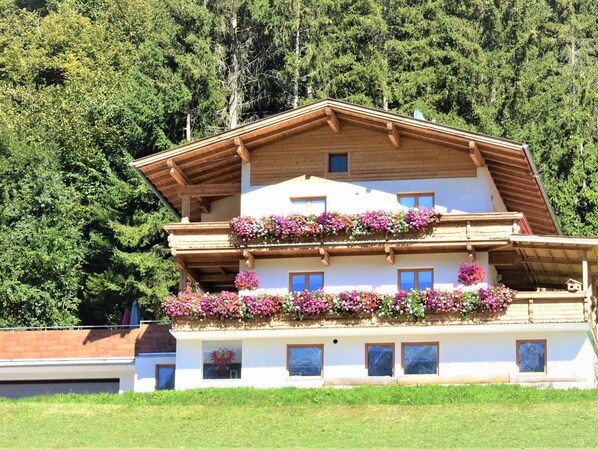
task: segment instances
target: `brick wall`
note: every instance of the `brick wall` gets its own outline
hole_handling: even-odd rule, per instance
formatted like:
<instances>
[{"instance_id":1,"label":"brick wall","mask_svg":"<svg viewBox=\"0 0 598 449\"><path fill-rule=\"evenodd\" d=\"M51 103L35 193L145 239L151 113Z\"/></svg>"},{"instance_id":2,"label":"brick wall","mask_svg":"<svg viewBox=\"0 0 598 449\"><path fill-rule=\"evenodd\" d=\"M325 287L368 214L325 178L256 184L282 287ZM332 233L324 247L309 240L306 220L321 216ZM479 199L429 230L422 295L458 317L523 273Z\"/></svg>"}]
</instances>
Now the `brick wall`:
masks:
<instances>
[{"instance_id":1,"label":"brick wall","mask_svg":"<svg viewBox=\"0 0 598 449\"><path fill-rule=\"evenodd\" d=\"M0 360L15 359L76 358L111 357L132 357L141 352L170 352L175 350L175 340L169 332L170 325L144 324L138 328L128 329L92 329L38 330L0 331Z\"/></svg>"}]
</instances>

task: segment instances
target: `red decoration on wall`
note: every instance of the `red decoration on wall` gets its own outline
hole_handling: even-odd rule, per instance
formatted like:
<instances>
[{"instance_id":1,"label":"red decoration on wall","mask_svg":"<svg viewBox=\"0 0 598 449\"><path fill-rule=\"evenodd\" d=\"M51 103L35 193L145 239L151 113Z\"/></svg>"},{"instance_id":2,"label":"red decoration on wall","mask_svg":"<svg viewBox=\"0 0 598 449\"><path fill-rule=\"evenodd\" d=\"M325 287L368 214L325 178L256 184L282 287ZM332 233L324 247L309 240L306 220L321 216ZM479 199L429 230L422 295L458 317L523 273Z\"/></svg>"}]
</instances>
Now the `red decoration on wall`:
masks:
<instances>
[{"instance_id":1,"label":"red decoration on wall","mask_svg":"<svg viewBox=\"0 0 598 449\"><path fill-rule=\"evenodd\" d=\"M225 348L220 348L217 350L212 352L210 357L212 362L216 365L219 373L223 373L230 370L230 366L234 360L235 356L234 352L229 350Z\"/></svg>"}]
</instances>

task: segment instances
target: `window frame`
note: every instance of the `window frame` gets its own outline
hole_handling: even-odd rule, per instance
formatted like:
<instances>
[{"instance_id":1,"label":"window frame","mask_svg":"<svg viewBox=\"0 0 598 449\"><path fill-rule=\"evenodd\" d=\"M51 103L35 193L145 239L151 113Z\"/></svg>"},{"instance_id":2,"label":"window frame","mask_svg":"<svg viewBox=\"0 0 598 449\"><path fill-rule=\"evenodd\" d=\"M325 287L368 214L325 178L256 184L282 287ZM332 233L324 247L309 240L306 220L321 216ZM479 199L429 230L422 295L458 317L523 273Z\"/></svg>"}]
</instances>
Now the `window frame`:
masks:
<instances>
[{"instance_id":1,"label":"window frame","mask_svg":"<svg viewBox=\"0 0 598 449\"><path fill-rule=\"evenodd\" d=\"M401 268L397 270L397 285L399 292L401 289L401 272L414 272L414 290L421 290L419 287L419 273L425 271L431 271L431 284L432 284L431 288L434 288L435 283L434 268L432 267L425 268Z\"/></svg>"},{"instance_id":2,"label":"window frame","mask_svg":"<svg viewBox=\"0 0 598 449\"><path fill-rule=\"evenodd\" d=\"M516 360L517 370L519 374L526 375L547 375L547 364L548 358L547 343L547 339L522 339L520 340L516 340ZM520 368L520 347L522 343L544 343L544 370L540 372L541 371L528 371L522 372Z\"/></svg>"},{"instance_id":3,"label":"window frame","mask_svg":"<svg viewBox=\"0 0 598 449\"><path fill-rule=\"evenodd\" d=\"M340 151L329 151L325 153L325 178L344 177L350 176L351 172L351 151L344 151L338 150ZM330 156L338 156L341 155L347 155L347 172L330 172Z\"/></svg>"},{"instance_id":4,"label":"window frame","mask_svg":"<svg viewBox=\"0 0 598 449\"><path fill-rule=\"evenodd\" d=\"M176 382L176 364L156 364L155 367L155 391L163 391L159 389L160 380L159 373L161 368L173 368L174 372L173 371L175 378L175 384ZM173 390L175 389L175 385L173 385Z\"/></svg>"},{"instance_id":5,"label":"window frame","mask_svg":"<svg viewBox=\"0 0 598 449\"><path fill-rule=\"evenodd\" d=\"M321 274L322 278L322 287L323 289L325 280L324 271L300 271L298 272L289 272L288 283L288 292L293 294L292 285L292 277L295 275L303 275L305 278L306 291L314 291L316 290L310 290L309 285L309 275L316 274Z\"/></svg>"},{"instance_id":6,"label":"window frame","mask_svg":"<svg viewBox=\"0 0 598 449\"><path fill-rule=\"evenodd\" d=\"M440 376L440 354L439 341L433 341L431 342L401 342L401 369L404 376ZM405 346L436 346L436 374L421 374L417 373L411 374L405 374Z\"/></svg>"},{"instance_id":7,"label":"window frame","mask_svg":"<svg viewBox=\"0 0 598 449\"><path fill-rule=\"evenodd\" d=\"M311 207L312 201L317 200L323 200L324 202L324 210L326 213L327 209L327 197L325 196L309 196L305 197L290 197L291 206L293 207L295 206L294 202L297 201L306 201L307 203L307 215L314 214L309 210ZM293 213L297 213L294 210Z\"/></svg>"},{"instance_id":8,"label":"window frame","mask_svg":"<svg viewBox=\"0 0 598 449\"><path fill-rule=\"evenodd\" d=\"M290 379L318 379L324 377L324 344L287 344L286 353L286 367L287 377ZM303 376L291 375L290 366L290 358L291 348L301 348L303 347L315 347L320 348L321 355L320 360L321 364L320 375L312 376Z\"/></svg>"},{"instance_id":9,"label":"window frame","mask_svg":"<svg viewBox=\"0 0 598 449\"><path fill-rule=\"evenodd\" d=\"M380 346L385 347L390 346L392 349L392 371L390 377L395 377L396 351L396 344L393 342L389 343L365 343L365 365L366 375L369 377L388 377L386 376L369 376L369 347L375 347Z\"/></svg>"},{"instance_id":10,"label":"window frame","mask_svg":"<svg viewBox=\"0 0 598 449\"><path fill-rule=\"evenodd\" d=\"M410 197L414 197L414 207L419 207L420 197L427 196L431 196L433 205L431 209L434 209L436 205L435 195L435 191L417 191L413 192L397 192L397 201L400 206L401 198Z\"/></svg>"}]
</instances>

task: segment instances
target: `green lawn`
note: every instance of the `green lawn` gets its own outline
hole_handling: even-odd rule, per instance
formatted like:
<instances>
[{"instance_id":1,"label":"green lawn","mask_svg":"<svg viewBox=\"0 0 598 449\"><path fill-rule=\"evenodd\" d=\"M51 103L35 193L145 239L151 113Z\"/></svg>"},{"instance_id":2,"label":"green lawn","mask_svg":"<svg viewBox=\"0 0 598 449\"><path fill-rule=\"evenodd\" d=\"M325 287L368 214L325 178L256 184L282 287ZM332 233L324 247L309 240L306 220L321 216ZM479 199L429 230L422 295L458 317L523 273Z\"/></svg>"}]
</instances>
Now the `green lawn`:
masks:
<instances>
[{"instance_id":1,"label":"green lawn","mask_svg":"<svg viewBox=\"0 0 598 449\"><path fill-rule=\"evenodd\" d=\"M439 386L413 387L368 387L348 389L283 389L279 390L215 389L147 394L39 397L16 401L0 400L0 447L7 447L244 447L436 447L598 447L598 438L593 430L598 416L598 390L572 391L543 390L502 385L494 386L443 387Z\"/></svg>"}]
</instances>

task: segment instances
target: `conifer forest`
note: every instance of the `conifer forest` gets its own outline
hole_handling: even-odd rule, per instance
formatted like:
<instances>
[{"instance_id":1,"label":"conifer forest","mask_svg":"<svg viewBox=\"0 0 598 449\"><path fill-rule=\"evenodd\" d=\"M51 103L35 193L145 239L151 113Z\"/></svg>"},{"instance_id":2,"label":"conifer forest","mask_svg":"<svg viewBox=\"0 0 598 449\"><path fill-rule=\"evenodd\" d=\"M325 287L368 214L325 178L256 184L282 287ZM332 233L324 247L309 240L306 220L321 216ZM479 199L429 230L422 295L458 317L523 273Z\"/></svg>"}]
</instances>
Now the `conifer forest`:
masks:
<instances>
[{"instance_id":1,"label":"conifer forest","mask_svg":"<svg viewBox=\"0 0 598 449\"><path fill-rule=\"evenodd\" d=\"M119 323L125 307L138 298L144 319L160 318L160 301L178 286L178 272L170 257L163 225L175 219L128 164L131 160L187 142L187 119L194 140L322 98L330 97L412 116L415 109L437 122L528 143L564 233L598 237L598 0L0 0L0 327Z\"/></svg>"}]
</instances>

